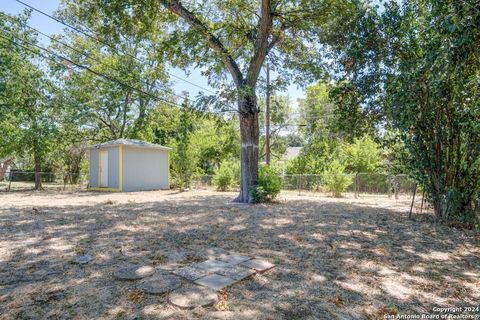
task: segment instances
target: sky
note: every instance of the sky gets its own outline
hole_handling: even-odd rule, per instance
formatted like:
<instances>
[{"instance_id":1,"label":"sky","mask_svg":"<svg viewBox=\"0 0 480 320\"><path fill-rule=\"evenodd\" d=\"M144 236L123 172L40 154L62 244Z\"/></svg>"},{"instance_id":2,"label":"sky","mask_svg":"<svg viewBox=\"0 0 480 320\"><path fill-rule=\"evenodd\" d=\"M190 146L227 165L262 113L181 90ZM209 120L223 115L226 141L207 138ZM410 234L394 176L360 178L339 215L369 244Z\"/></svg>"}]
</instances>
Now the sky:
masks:
<instances>
[{"instance_id":1,"label":"sky","mask_svg":"<svg viewBox=\"0 0 480 320\"><path fill-rule=\"evenodd\" d=\"M51 35L61 33L65 26L33 10L31 18L28 23L32 27L46 34ZM173 75L180 77L200 86L215 91L208 84L206 79L200 74L199 70L191 69L188 75L181 70L173 68L169 70ZM40 10L52 15L59 5L59 0L21 0L24 2ZM201 89L184 81L172 77L173 87L174 91L178 94L184 91L188 92L191 97L195 97ZM26 8L22 5L14 0L0 0L0 11L12 14L19 14ZM303 97L303 90L295 85L289 86L286 92L281 92L290 96L293 108L297 108L297 99ZM47 37L43 37L39 34L40 43L45 46L49 43ZM276 75L271 75L273 80Z\"/></svg>"}]
</instances>

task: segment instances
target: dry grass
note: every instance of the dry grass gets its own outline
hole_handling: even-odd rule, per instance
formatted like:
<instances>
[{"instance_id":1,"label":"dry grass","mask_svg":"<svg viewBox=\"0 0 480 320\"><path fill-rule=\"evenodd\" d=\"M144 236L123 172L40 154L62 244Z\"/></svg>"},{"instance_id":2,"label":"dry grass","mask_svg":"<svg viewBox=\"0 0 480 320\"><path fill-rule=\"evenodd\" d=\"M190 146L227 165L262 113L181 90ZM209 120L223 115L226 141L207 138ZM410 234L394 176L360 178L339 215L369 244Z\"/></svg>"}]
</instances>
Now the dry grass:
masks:
<instances>
[{"instance_id":1,"label":"dry grass","mask_svg":"<svg viewBox=\"0 0 480 320\"><path fill-rule=\"evenodd\" d=\"M343 199L300 197L289 194L282 196L278 203L266 205L237 205L229 203L235 194L204 191L177 192L163 191L114 194L86 192L24 192L0 194L0 314L2 319L34 318L116 319L151 318L189 319L206 318L231 319L377 319L389 314L408 314L431 313L433 306L477 305L480 298L480 239L475 233L435 224L428 215L419 216L414 222L407 220L408 202L383 199ZM117 265L127 262L145 263L156 266L174 263L183 264L201 259L201 250L213 246L265 258L276 264L276 268L243 281L220 293L219 304L204 309L180 310L170 305L165 296L150 296L136 290L131 283L114 280L111 275ZM95 259L84 267L71 263L76 255L90 253Z\"/></svg>"}]
</instances>

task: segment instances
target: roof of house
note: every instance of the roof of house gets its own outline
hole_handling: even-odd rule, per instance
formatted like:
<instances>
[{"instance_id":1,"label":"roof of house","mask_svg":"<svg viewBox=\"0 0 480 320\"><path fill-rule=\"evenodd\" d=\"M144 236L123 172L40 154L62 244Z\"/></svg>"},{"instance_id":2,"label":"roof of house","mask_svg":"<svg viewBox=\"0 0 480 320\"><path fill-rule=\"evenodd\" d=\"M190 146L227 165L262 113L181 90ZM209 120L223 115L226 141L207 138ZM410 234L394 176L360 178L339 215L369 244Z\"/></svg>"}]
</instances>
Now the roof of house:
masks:
<instances>
[{"instance_id":1,"label":"roof of house","mask_svg":"<svg viewBox=\"0 0 480 320\"><path fill-rule=\"evenodd\" d=\"M0 158L0 163L3 163L10 160L13 161L14 159L14 157L9 157L1 159Z\"/></svg>"},{"instance_id":2,"label":"roof of house","mask_svg":"<svg viewBox=\"0 0 480 320\"><path fill-rule=\"evenodd\" d=\"M290 160L299 156L303 148L304 147L287 147L286 151L283 156L282 155L281 161L286 161Z\"/></svg>"},{"instance_id":3,"label":"roof of house","mask_svg":"<svg viewBox=\"0 0 480 320\"><path fill-rule=\"evenodd\" d=\"M91 146L88 148L99 148L117 146L122 145L134 147L145 148L155 149L166 150L171 150L171 148L143 141L132 139L116 139Z\"/></svg>"}]
</instances>

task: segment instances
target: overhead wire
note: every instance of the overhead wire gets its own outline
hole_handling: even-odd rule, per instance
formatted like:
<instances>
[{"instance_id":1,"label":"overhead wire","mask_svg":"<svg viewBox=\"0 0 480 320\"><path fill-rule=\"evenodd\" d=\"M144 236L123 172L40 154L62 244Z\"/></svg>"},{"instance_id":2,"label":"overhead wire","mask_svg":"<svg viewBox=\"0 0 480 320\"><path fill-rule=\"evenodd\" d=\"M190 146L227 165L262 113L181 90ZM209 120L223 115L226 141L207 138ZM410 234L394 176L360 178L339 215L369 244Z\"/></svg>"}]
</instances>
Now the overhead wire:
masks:
<instances>
[{"instance_id":1,"label":"overhead wire","mask_svg":"<svg viewBox=\"0 0 480 320\"><path fill-rule=\"evenodd\" d=\"M37 32L37 33L50 39L50 40L58 43L69 49L74 51L85 56L98 63L106 67L116 71L121 71L119 68L112 66L109 64L103 62L96 59L91 58L91 54L89 54L85 52L75 48L69 44L55 38L49 35L48 35L41 31L25 23L20 22L20 26L21 25L28 28L33 31ZM193 103L194 103L194 101L186 97L184 97L174 93L162 88L155 88L158 90L163 91L176 97L180 99L186 99ZM151 85L144 81L141 80L141 82L147 85ZM7 16L4 12L0 12L1 15Z\"/></svg>"},{"instance_id":2,"label":"overhead wire","mask_svg":"<svg viewBox=\"0 0 480 320\"><path fill-rule=\"evenodd\" d=\"M92 69L89 67L76 62L70 59L53 52L36 44L30 42L24 39L17 39L31 46L46 52L51 55L57 58L70 63L81 69L86 70L96 75L105 79L116 83L122 86L138 92L144 95L150 96L152 98L158 100L176 107L181 107L181 105L160 97L154 95L132 86L119 80ZM29 47L17 42L13 39L0 34L0 37L11 42L13 44L21 47L34 54L38 56L56 63L65 67L63 63L29 48ZM1 32L5 34L3 30Z\"/></svg>"},{"instance_id":3,"label":"overhead wire","mask_svg":"<svg viewBox=\"0 0 480 320\"><path fill-rule=\"evenodd\" d=\"M82 34L87 37L112 49L116 50L126 55L128 55L140 62L145 63L145 61L141 59L130 54L130 53L119 50L113 45L102 40L76 27L41 10L35 7L20 0L14 0L17 2L28 8L45 16L77 32ZM198 88L216 95L216 92L201 86L167 71L169 75L177 79L194 86Z\"/></svg>"}]
</instances>

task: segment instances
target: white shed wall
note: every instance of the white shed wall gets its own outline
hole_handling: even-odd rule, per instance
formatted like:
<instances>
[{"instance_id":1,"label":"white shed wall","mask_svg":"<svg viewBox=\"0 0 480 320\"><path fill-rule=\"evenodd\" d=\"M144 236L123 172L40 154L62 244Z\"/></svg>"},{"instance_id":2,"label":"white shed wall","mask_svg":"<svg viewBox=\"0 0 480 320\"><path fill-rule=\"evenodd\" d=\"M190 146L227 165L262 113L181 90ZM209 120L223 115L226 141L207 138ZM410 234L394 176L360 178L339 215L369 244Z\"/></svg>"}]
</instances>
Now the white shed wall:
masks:
<instances>
[{"instance_id":1,"label":"white shed wall","mask_svg":"<svg viewBox=\"0 0 480 320\"><path fill-rule=\"evenodd\" d=\"M146 190L167 189L169 188L168 177L169 170L168 165L168 151L164 150L142 148L130 147L124 145L122 150L123 156L123 186L122 191L137 191Z\"/></svg>"}]
</instances>

